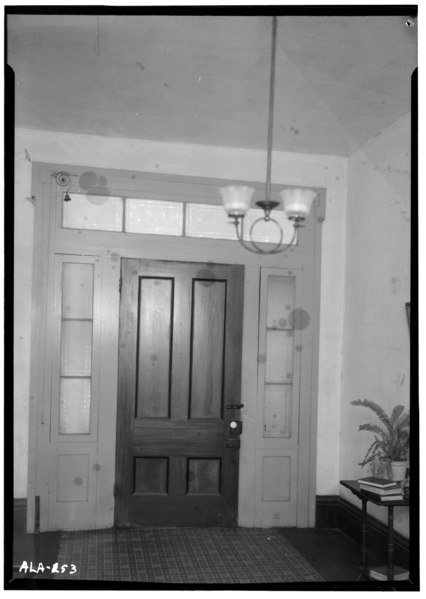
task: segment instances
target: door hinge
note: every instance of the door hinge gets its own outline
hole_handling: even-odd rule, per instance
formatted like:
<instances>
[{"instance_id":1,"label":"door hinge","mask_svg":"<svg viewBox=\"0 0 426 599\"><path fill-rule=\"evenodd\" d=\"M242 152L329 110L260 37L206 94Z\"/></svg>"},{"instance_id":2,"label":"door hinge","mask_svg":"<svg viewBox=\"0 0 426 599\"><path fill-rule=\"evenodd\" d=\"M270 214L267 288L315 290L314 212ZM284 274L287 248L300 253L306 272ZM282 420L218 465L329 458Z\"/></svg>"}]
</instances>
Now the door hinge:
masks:
<instances>
[{"instance_id":1,"label":"door hinge","mask_svg":"<svg viewBox=\"0 0 426 599\"><path fill-rule=\"evenodd\" d=\"M122 279L120 276L119 283L119 292L121 295L122 285Z\"/></svg>"},{"instance_id":2,"label":"door hinge","mask_svg":"<svg viewBox=\"0 0 426 599\"><path fill-rule=\"evenodd\" d=\"M119 491L119 487L117 483L114 483L113 492L114 497L117 497Z\"/></svg>"}]
</instances>

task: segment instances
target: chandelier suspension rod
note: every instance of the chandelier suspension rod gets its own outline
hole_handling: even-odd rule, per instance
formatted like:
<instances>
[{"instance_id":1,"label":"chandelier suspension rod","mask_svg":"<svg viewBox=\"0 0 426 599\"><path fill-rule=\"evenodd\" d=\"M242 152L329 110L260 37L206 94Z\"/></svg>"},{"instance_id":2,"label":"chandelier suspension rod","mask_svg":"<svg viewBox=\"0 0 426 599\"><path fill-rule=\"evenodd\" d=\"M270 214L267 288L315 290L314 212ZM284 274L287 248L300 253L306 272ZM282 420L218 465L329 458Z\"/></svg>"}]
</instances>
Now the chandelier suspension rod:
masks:
<instances>
[{"instance_id":1,"label":"chandelier suspension rod","mask_svg":"<svg viewBox=\"0 0 426 599\"><path fill-rule=\"evenodd\" d=\"M271 56L270 74L269 97L268 133L267 146L267 162L266 185L266 201L269 202L271 193L271 170L272 154L273 132L274 102L275 73L276 51L277 25L277 17L274 15L272 22L272 33Z\"/></svg>"}]
</instances>

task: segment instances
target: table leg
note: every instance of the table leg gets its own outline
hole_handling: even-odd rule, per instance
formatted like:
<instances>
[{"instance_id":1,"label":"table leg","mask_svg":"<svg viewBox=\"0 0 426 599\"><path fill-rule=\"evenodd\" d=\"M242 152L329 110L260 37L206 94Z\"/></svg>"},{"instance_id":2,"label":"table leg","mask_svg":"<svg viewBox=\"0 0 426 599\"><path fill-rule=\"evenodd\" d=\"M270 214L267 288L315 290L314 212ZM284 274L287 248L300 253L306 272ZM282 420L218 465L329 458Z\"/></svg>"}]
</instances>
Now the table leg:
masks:
<instances>
[{"instance_id":1,"label":"table leg","mask_svg":"<svg viewBox=\"0 0 426 599\"><path fill-rule=\"evenodd\" d=\"M368 564L368 560L367 555L368 555L367 548L367 500L362 497L362 509L361 532L361 563L363 570L367 571Z\"/></svg>"},{"instance_id":2,"label":"table leg","mask_svg":"<svg viewBox=\"0 0 426 599\"><path fill-rule=\"evenodd\" d=\"M394 510L393 506L388 506L388 570L387 575L388 573L388 580L393 580L394 568L393 561L394 553L393 526L394 514Z\"/></svg>"}]
</instances>

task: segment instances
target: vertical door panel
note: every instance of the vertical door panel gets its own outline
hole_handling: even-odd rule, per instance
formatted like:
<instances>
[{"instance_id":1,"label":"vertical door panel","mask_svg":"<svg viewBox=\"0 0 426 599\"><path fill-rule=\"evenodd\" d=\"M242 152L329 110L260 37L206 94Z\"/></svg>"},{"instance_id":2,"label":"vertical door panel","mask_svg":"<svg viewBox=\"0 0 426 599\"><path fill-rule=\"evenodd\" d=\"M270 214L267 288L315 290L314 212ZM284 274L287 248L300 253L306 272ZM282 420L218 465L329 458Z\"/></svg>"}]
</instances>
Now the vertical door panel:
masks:
<instances>
[{"instance_id":1,"label":"vertical door panel","mask_svg":"<svg viewBox=\"0 0 426 599\"><path fill-rule=\"evenodd\" d=\"M100 307L100 275L99 258L87 256L57 255L55 262L55 284L54 289L52 351L52 393L50 431L50 449L48 459L49 494L48 501L49 505L47 522L42 527L51 530L63 529L92 528L95 514L97 461L96 449L99 396Z\"/></svg>"},{"instance_id":2,"label":"vertical door panel","mask_svg":"<svg viewBox=\"0 0 426 599\"><path fill-rule=\"evenodd\" d=\"M223 353L225 329L225 309L226 283L222 281L204 281L195 280L193 286L193 312L191 366L191 390L190 413L191 418L220 418L222 411L223 379Z\"/></svg>"},{"instance_id":3,"label":"vertical door panel","mask_svg":"<svg viewBox=\"0 0 426 599\"><path fill-rule=\"evenodd\" d=\"M137 393L137 406L136 413L138 417L169 417L170 366L170 355L172 335L172 313L173 281L169 279L151 278L141 278L139 292L138 362Z\"/></svg>"},{"instance_id":4,"label":"vertical door panel","mask_svg":"<svg viewBox=\"0 0 426 599\"><path fill-rule=\"evenodd\" d=\"M301 332L297 322L298 306L301 296L301 271L294 269L290 272L271 268L264 268L261 272L261 312L259 338L259 354L264 357L259 366L259 402L263 406L261 440L258 455L258 466L261 476L257 488L257 502L256 525L263 526L272 525L271 513L277 526L295 526L297 519L298 500L297 489L298 480L299 432L300 409L300 362L301 358L300 343Z\"/></svg>"}]
</instances>

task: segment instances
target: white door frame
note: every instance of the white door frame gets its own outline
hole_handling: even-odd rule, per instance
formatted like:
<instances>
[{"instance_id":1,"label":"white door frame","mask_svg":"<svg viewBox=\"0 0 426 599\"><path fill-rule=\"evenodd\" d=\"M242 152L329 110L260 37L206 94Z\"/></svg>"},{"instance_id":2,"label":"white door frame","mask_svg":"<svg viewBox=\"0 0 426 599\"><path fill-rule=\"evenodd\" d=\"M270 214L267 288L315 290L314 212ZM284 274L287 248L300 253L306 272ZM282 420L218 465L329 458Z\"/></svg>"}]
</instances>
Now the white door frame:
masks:
<instances>
[{"instance_id":1,"label":"white door frame","mask_svg":"<svg viewBox=\"0 0 426 599\"><path fill-rule=\"evenodd\" d=\"M303 293L309 296L309 309L312 320L313 333L308 362L306 399L309 403L309 416L301 429L300 458L304 465L299 485L297 526L314 526L315 510L317 401L318 389L319 290L321 234L320 222L324 220L325 191L317 188L319 199L305 228L300 232L300 245L285 254L266 256L252 255L235 242L204 239L174 238L96 231L62 229L60 209L62 188L58 188L54 175L63 169L76 178L88 168L33 163L33 193L36 198L33 293L33 339L32 344L28 500L27 530L34 531L36 522L36 497L40 498L40 530L47 530L49 521L47 512L48 498L48 462L45 458L46 448L51 447L50 418L52 338L49 331L48 316L54 303L52 274L56 255L93 256L101 271L101 310L100 377L99 388L102 398L94 463L96 475L95 528L105 528L113 525L115 457L115 428L118 350L119 281L120 273L119 262L121 257L174 261L231 263L245 265L242 372L243 424L240 460L239 526L275 526L272 512L257 518L256 486L263 473L253 466L269 449L259 438L256 426L263 409L256 396L258 376L258 327L253 325L259 313L260 268L303 269ZM216 189L227 181L95 169L107 177L111 194L149 193L151 197L157 197L217 203ZM261 189L264 183L255 183Z\"/></svg>"}]
</instances>

